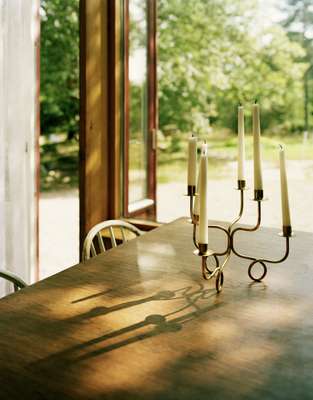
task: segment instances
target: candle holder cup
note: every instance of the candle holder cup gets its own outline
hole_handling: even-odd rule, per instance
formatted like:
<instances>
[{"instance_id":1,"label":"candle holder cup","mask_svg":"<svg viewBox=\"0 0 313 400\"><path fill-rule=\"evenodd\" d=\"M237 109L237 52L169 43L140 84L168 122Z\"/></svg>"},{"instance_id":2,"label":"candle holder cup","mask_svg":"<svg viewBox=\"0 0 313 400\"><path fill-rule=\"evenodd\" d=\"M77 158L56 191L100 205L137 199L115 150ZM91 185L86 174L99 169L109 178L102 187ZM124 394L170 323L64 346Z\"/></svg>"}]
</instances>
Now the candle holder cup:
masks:
<instances>
[{"instance_id":1,"label":"candle holder cup","mask_svg":"<svg viewBox=\"0 0 313 400\"><path fill-rule=\"evenodd\" d=\"M215 277L215 286L218 293L222 290L224 279L224 269L233 253L238 257L251 261L248 268L248 274L251 279L256 282L260 282L267 274L267 264L277 264L286 260L289 254L290 246L289 240L292 235L292 230L291 226L284 226L280 236L285 237L286 243L286 248L283 257L277 260L273 260L264 258L258 258L240 253L235 246L235 236L240 232L255 232L261 227L261 205L264 200L263 190L254 190L254 199L257 203L257 219L256 224L252 227L240 227L234 228L241 218L244 210L244 192L246 189L246 182L243 180L238 180L238 184L237 188L240 192L240 205L237 217L231 222L227 228L220 225L208 225L208 229L218 229L225 233L227 240L227 245L225 251L217 252L209 248L207 243L199 243L197 239L197 226L199 223L199 217L193 213L194 197L197 195L195 189L188 189L188 195L190 198L190 215L193 226L193 242L196 248L194 254L202 258L201 268L202 266L202 275L204 279L209 280ZM258 264L263 268L260 276L255 276L254 267ZM210 256L213 260L215 265L210 269L207 261ZM220 261L220 257L225 257L223 261Z\"/></svg>"},{"instance_id":2,"label":"candle holder cup","mask_svg":"<svg viewBox=\"0 0 313 400\"><path fill-rule=\"evenodd\" d=\"M196 193L196 186L194 185L188 185L187 188L187 196L194 196Z\"/></svg>"}]
</instances>

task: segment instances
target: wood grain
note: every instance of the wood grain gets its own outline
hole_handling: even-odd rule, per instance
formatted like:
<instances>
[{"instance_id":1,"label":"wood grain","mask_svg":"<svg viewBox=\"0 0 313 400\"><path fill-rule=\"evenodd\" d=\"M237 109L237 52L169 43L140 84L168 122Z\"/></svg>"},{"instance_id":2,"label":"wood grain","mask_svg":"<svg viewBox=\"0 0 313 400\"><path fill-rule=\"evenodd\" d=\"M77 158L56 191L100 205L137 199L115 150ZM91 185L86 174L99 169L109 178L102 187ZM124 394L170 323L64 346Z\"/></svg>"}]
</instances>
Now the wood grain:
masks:
<instances>
[{"instance_id":1,"label":"wood grain","mask_svg":"<svg viewBox=\"0 0 313 400\"><path fill-rule=\"evenodd\" d=\"M112 219L118 219L122 214L122 179L121 169L122 163L121 157L123 144L121 138L123 109L121 100L122 96L123 88L122 70L123 66L121 50L122 46L122 23L121 18L122 0L108 0L108 91L108 96L110 100L108 104L108 144L110 151L108 152L109 164L109 192L108 217Z\"/></svg>"},{"instance_id":2,"label":"wood grain","mask_svg":"<svg viewBox=\"0 0 313 400\"><path fill-rule=\"evenodd\" d=\"M40 5L38 0L19 0L13 1L0 0L0 126L0 260L1 268L5 268L19 275L27 282L33 282L37 277L36 265L38 252L37 229L38 203L37 181L38 151L38 84L37 77L38 67L37 50L40 39L39 34L39 21L38 17ZM11 285L7 285L1 280L0 285L0 297L11 289Z\"/></svg>"},{"instance_id":3,"label":"wood grain","mask_svg":"<svg viewBox=\"0 0 313 400\"><path fill-rule=\"evenodd\" d=\"M109 190L109 166L108 101L108 8L107 0L81 0L80 5L80 96L81 101L80 114L80 152L79 156L80 178L80 234L81 250L83 241L90 229L98 223L109 218L109 202L110 198L107 194Z\"/></svg>"},{"instance_id":4,"label":"wood grain","mask_svg":"<svg viewBox=\"0 0 313 400\"><path fill-rule=\"evenodd\" d=\"M80 264L0 301L0 399L259 399L311 399L313 391L312 371L313 363L313 295L312 234L299 233L291 241L291 255L285 263L271 266L264 283L251 283L247 274L247 263L233 256L225 272L224 290L220 295L215 294L214 282L206 282L201 277L199 259L193 255L192 230L186 219L180 219L92 259L85 264ZM261 256L279 257L284 251L284 241L271 229L262 229L259 233L239 236L238 243L243 250ZM224 248L224 238L220 232L212 230L210 234L214 248Z\"/></svg>"}]
</instances>

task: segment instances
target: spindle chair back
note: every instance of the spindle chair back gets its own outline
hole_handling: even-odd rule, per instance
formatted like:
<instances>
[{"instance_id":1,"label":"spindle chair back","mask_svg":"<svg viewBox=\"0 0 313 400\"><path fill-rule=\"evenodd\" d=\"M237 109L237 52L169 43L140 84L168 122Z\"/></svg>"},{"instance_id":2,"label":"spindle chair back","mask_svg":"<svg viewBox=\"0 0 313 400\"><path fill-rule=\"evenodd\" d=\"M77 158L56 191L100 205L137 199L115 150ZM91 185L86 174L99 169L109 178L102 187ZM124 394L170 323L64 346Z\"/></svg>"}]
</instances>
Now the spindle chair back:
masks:
<instances>
[{"instance_id":1,"label":"spindle chair back","mask_svg":"<svg viewBox=\"0 0 313 400\"><path fill-rule=\"evenodd\" d=\"M86 237L84 242L83 249L82 260L85 261L92 257L104 252L110 248L115 247L119 244L124 243L131 239L143 234L144 233L133 225L125 221L119 220L107 220L96 225L89 231Z\"/></svg>"}]
</instances>

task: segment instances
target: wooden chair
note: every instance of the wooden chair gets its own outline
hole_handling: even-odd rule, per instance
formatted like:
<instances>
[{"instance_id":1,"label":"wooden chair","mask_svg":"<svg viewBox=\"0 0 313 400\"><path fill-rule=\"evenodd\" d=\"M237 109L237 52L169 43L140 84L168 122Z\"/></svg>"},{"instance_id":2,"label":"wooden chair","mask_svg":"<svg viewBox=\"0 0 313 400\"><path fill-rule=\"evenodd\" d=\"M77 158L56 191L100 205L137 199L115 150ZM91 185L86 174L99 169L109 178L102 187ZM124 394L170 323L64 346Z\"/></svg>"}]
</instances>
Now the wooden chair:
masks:
<instances>
[{"instance_id":1,"label":"wooden chair","mask_svg":"<svg viewBox=\"0 0 313 400\"><path fill-rule=\"evenodd\" d=\"M130 223L120 220L109 220L100 223L94 226L89 232L86 237L84 242L83 249L82 260L85 261L92 257L104 252L110 248L115 247L120 243L124 243L133 238L139 236L143 234L143 232ZM107 231L109 235L105 235L105 231ZM110 245L108 247L108 240Z\"/></svg>"},{"instance_id":2,"label":"wooden chair","mask_svg":"<svg viewBox=\"0 0 313 400\"><path fill-rule=\"evenodd\" d=\"M22 279L15 274L6 270L2 269L0 269L0 278L2 278L12 283L13 283L15 292L26 287L27 285Z\"/></svg>"}]
</instances>

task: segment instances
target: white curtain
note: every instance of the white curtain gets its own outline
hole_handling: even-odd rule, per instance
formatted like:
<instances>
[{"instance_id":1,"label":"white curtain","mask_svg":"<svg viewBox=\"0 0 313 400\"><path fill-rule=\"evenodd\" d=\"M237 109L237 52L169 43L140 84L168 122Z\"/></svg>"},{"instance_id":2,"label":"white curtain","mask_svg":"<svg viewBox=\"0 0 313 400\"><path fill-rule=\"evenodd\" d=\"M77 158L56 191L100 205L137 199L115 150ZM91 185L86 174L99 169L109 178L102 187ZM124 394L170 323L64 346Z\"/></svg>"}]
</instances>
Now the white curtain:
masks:
<instances>
[{"instance_id":1,"label":"white curtain","mask_svg":"<svg viewBox=\"0 0 313 400\"><path fill-rule=\"evenodd\" d=\"M35 132L36 110L36 40L38 41L37 21L38 0L0 0L0 164L0 267L16 273L29 283L34 280L36 257L36 232L35 225L37 209L35 197L36 188L35 181L36 172L35 163L35 144L36 136ZM2 280L0 284L0 297L12 290L11 286Z\"/></svg>"}]
</instances>

